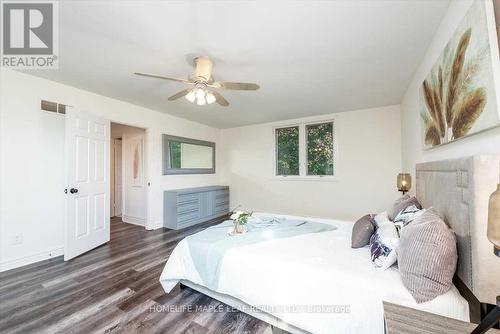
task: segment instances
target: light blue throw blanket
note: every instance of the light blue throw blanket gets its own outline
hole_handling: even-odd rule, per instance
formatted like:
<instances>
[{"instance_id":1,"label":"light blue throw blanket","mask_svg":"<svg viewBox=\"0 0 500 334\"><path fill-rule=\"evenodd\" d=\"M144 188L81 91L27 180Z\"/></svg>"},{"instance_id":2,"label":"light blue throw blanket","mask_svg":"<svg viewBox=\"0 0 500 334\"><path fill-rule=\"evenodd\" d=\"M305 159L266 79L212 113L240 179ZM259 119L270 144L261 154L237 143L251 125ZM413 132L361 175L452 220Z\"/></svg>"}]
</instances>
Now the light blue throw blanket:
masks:
<instances>
[{"instance_id":1,"label":"light blue throw blanket","mask_svg":"<svg viewBox=\"0 0 500 334\"><path fill-rule=\"evenodd\" d=\"M217 290L219 278L219 273L223 257L228 250L236 247L248 245L271 240L291 237L311 233L317 233L335 230L335 226L312 221L270 217L251 217L247 225L247 232L243 234L230 236L229 233L234 226L233 222L229 220L217 225L210 227L205 230L190 236L186 237L193 262L199 275L205 286L213 290Z\"/></svg>"}]
</instances>

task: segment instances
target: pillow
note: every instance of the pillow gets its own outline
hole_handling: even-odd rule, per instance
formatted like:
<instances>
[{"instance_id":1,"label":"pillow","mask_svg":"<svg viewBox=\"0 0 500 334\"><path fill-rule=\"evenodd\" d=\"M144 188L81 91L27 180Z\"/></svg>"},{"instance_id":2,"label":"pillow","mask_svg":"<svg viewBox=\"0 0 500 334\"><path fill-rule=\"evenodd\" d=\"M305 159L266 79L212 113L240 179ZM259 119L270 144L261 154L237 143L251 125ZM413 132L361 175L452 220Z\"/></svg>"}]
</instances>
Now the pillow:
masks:
<instances>
[{"instance_id":1,"label":"pillow","mask_svg":"<svg viewBox=\"0 0 500 334\"><path fill-rule=\"evenodd\" d=\"M414 205L419 209L423 209L422 208L416 197L410 197L409 195L405 195L405 196L398 199L388 211L388 216L391 221L394 221L395 217L402 211L409 206Z\"/></svg>"},{"instance_id":2,"label":"pillow","mask_svg":"<svg viewBox=\"0 0 500 334\"><path fill-rule=\"evenodd\" d=\"M398 251L398 264L403 284L413 296L417 303L422 303L432 300L436 297L445 293L453 286L452 280L456 269L457 261L457 254L456 241L454 233L436 213L432 209L426 211L420 215L410 224L405 227L400 240Z\"/></svg>"},{"instance_id":3,"label":"pillow","mask_svg":"<svg viewBox=\"0 0 500 334\"><path fill-rule=\"evenodd\" d=\"M373 215L367 214L361 218L353 225L351 243L351 248L360 248L365 246L369 244L371 236L373 235L375 228L373 221Z\"/></svg>"},{"instance_id":4,"label":"pillow","mask_svg":"<svg viewBox=\"0 0 500 334\"><path fill-rule=\"evenodd\" d=\"M394 220L394 222L397 226L401 227L405 227L406 226L426 210L420 209L415 205L413 204L409 206L403 210L399 213L397 215Z\"/></svg>"},{"instance_id":5,"label":"pillow","mask_svg":"<svg viewBox=\"0 0 500 334\"><path fill-rule=\"evenodd\" d=\"M391 223L392 224L385 224L377 228L375 232L370 239L370 243L371 259L374 266L383 270L387 269L394 264L397 260L397 255L396 251L398 247L399 241L398 234L395 225Z\"/></svg>"},{"instance_id":6,"label":"pillow","mask_svg":"<svg viewBox=\"0 0 500 334\"><path fill-rule=\"evenodd\" d=\"M378 228L386 224L391 224L393 223L389 220L387 212L384 211L384 212L378 214L374 217L373 221L375 228Z\"/></svg>"},{"instance_id":7,"label":"pillow","mask_svg":"<svg viewBox=\"0 0 500 334\"><path fill-rule=\"evenodd\" d=\"M410 195L408 194L398 198L393 204L392 207L387 210L388 211L388 215L395 217L399 211L398 212L394 212L398 206L400 206L401 203L410 199Z\"/></svg>"}]
</instances>

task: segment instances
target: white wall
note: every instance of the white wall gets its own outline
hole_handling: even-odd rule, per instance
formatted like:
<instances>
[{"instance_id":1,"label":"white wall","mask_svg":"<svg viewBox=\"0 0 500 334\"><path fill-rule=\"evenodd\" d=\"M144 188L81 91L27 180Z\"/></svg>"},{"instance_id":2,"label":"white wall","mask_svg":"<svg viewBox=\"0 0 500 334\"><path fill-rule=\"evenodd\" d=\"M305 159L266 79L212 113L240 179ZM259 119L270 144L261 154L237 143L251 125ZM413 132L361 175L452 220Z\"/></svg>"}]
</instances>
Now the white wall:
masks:
<instances>
[{"instance_id":1,"label":"white wall","mask_svg":"<svg viewBox=\"0 0 500 334\"><path fill-rule=\"evenodd\" d=\"M216 175L188 175L162 176L162 133L211 141L220 144L220 130L123 102L54 82L2 68L0 72L1 101L0 126L0 245L0 269L6 269L52 256L61 254L63 242L63 211L65 182L64 177L64 117L40 111L39 107L41 98L63 103L107 118L115 122L146 128L146 140L145 155L149 157L151 163L146 166L148 181L152 183L148 194L151 203L146 214L149 228L162 226L162 208L163 190L178 188L219 184L220 177L219 167ZM21 245L13 245L15 235L23 238Z\"/></svg>"},{"instance_id":2,"label":"white wall","mask_svg":"<svg viewBox=\"0 0 500 334\"><path fill-rule=\"evenodd\" d=\"M403 169L414 174L416 163L489 153L500 152L500 128L495 129L484 133L471 136L424 152L421 130L421 121L419 113L419 90L420 86L438 58L459 24L472 4L472 0L451 1L448 11L442 21L440 26L409 86L401 103L402 119L401 123L402 129L402 157ZM498 74L498 52L497 39L495 35L494 19L490 12L490 24L492 35L489 40L492 47L492 57L496 66L494 72ZM497 75L497 91L500 95L500 87ZM492 10L492 2L487 0L488 7ZM498 106L500 107L500 96L497 95Z\"/></svg>"},{"instance_id":3,"label":"white wall","mask_svg":"<svg viewBox=\"0 0 500 334\"><path fill-rule=\"evenodd\" d=\"M222 130L224 164L223 183L230 185L231 208L241 205L245 208L251 210L298 215L345 219L355 219L367 213L376 213L387 209L398 195L396 188L396 177L401 167L401 152L400 113L399 105L379 108L353 111L274 123L269 123ZM273 131L274 126L328 119L334 119L338 153L335 165L337 181L301 181L276 179L273 175L274 144Z\"/></svg>"},{"instance_id":4,"label":"white wall","mask_svg":"<svg viewBox=\"0 0 500 334\"><path fill-rule=\"evenodd\" d=\"M424 152L421 130L421 121L419 113L419 88L461 21L472 4L472 0L463 0L461 1L452 1L446 14L438 30L410 84L401 104L402 116L402 157L403 169L410 172L414 175L416 163L422 162L449 159L461 157L500 152L500 128L495 129L459 140ZM486 1L489 16L488 21L491 33L490 40L493 64L493 71L496 81L497 103L500 109L499 59L497 35L495 37L495 25L491 0ZM489 243L486 237L486 219L483 226L476 227L476 230L482 231L472 243L478 243L480 248ZM480 291L478 297L484 302L494 303L494 295L488 296ZM491 261L495 261L492 248L483 255ZM496 185L492 182L491 189L485 191L489 194L496 189Z\"/></svg>"}]
</instances>

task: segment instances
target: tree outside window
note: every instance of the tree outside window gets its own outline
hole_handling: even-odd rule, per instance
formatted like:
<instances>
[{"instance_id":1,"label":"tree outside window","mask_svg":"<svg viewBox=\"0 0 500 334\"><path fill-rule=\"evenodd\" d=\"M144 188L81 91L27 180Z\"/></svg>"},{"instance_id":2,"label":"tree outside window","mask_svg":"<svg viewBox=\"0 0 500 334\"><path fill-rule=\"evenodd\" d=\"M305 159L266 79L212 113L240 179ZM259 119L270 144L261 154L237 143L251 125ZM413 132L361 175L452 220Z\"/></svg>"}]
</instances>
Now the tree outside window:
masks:
<instances>
[{"instance_id":1,"label":"tree outside window","mask_svg":"<svg viewBox=\"0 0 500 334\"><path fill-rule=\"evenodd\" d=\"M321 123L323 124L306 125L307 145L307 175L314 175L318 176L327 175L333 175L333 123Z\"/></svg>"},{"instance_id":2,"label":"tree outside window","mask_svg":"<svg viewBox=\"0 0 500 334\"><path fill-rule=\"evenodd\" d=\"M276 137L276 175L299 175L299 126L289 127L276 129L275 135Z\"/></svg>"}]
</instances>

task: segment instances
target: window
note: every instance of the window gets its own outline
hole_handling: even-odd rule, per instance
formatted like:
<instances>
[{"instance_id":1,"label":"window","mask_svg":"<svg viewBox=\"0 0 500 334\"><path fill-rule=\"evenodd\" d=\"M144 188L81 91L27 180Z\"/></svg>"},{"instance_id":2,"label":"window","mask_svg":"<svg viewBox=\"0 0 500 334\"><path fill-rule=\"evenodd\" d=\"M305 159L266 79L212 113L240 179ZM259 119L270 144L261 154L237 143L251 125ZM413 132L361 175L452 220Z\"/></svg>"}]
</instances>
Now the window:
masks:
<instances>
[{"instance_id":1,"label":"window","mask_svg":"<svg viewBox=\"0 0 500 334\"><path fill-rule=\"evenodd\" d=\"M307 147L307 175L324 176L328 175L333 177L333 155L334 151L333 140L333 122L318 124L306 125Z\"/></svg>"},{"instance_id":2,"label":"window","mask_svg":"<svg viewBox=\"0 0 500 334\"><path fill-rule=\"evenodd\" d=\"M275 133L276 139L276 175L299 175L299 129L298 125L293 127L289 127L276 129Z\"/></svg>"},{"instance_id":3,"label":"window","mask_svg":"<svg viewBox=\"0 0 500 334\"><path fill-rule=\"evenodd\" d=\"M307 124L302 124L274 129L275 145L275 176L316 177L330 177L334 176L334 161L335 149L334 126L333 120L326 122L319 122Z\"/></svg>"}]
</instances>

